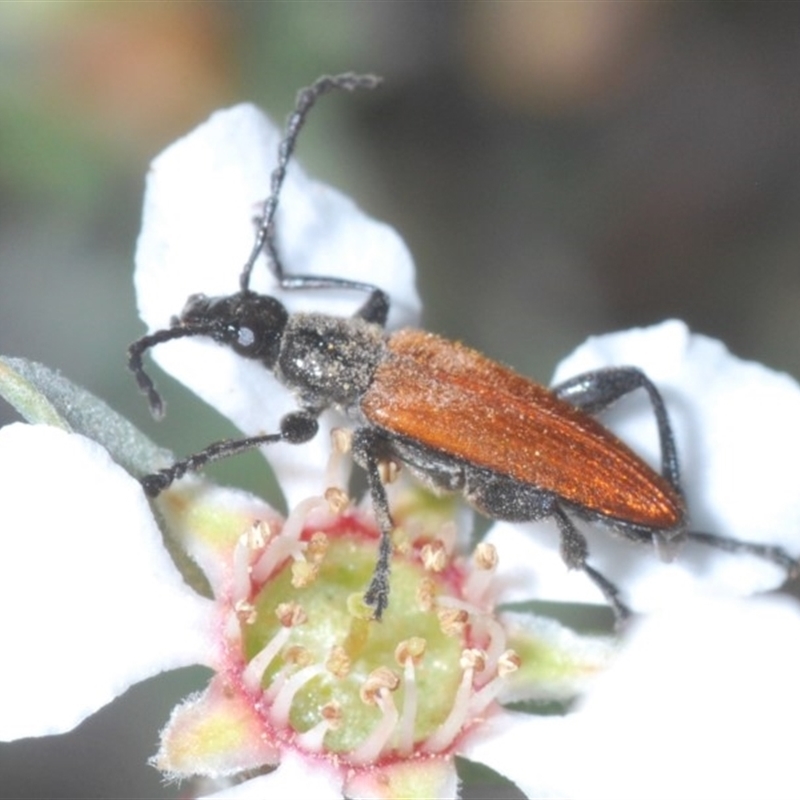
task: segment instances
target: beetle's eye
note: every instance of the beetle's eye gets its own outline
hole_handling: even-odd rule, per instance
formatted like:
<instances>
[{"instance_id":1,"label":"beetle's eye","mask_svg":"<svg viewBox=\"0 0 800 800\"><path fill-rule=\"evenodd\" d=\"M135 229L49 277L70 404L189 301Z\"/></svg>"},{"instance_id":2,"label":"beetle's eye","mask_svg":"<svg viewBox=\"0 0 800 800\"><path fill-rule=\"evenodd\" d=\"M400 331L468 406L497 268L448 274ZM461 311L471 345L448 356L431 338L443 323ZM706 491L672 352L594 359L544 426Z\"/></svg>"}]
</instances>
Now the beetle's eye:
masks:
<instances>
[{"instance_id":1,"label":"beetle's eye","mask_svg":"<svg viewBox=\"0 0 800 800\"><path fill-rule=\"evenodd\" d=\"M237 344L243 348L249 348L255 343L255 335L252 328L243 326L238 328L237 333Z\"/></svg>"},{"instance_id":2,"label":"beetle's eye","mask_svg":"<svg viewBox=\"0 0 800 800\"><path fill-rule=\"evenodd\" d=\"M249 358L257 358L271 370L277 359L284 327L289 316L285 308L273 297L249 294L244 296L235 313L230 316L236 323L235 329L231 330L233 337L229 340L238 353Z\"/></svg>"}]
</instances>

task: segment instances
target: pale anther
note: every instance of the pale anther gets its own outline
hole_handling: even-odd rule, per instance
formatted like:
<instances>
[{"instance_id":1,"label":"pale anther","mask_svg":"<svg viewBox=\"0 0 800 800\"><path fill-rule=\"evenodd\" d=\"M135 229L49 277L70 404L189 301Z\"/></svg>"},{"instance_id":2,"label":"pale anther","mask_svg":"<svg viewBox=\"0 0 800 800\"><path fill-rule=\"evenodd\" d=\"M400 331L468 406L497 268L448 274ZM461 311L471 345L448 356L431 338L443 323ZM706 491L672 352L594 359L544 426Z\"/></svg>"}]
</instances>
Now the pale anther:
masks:
<instances>
[{"instance_id":1,"label":"pale anther","mask_svg":"<svg viewBox=\"0 0 800 800\"><path fill-rule=\"evenodd\" d=\"M447 551L444 544L441 540L437 539L424 545L419 553L424 567L431 572L438 573L442 572L446 567L449 560Z\"/></svg>"}]
</instances>

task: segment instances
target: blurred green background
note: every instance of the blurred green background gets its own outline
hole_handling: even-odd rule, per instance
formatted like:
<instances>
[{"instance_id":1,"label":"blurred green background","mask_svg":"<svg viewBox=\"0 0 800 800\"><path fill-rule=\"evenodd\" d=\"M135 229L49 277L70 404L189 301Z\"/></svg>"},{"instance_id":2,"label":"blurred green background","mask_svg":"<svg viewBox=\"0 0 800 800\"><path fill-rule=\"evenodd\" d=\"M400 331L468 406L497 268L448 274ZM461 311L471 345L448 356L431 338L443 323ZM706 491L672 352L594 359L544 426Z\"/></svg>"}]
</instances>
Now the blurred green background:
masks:
<instances>
[{"instance_id":1,"label":"blurred green background","mask_svg":"<svg viewBox=\"0 0 800 800\"><path fill-rule=\"evenodd\" d=\"M546 383L556 362L590 334L679 317L701 332L721 338L739 355L800 375L800 3L531 2L504 3L317 2L0 3L0 352L46 362L97 394L180 454L234 433L230 426L159 374L171 411L157 427L125 369L125 348L144 331L136 316L131 278L145 172L150 158L219 107L251 99L281 121L291 108L296 90L322 73L353 70L380 73L386 81L377 92L330 98L315 112L300 145L300 157L313 173L351 194L362 207L398 228L415 256L427 328L464 341ZM144 683L69 735L0 746L0 797L178 797L146 763L171 704L204 679L191 672ZM218 476L259 490L267 480L262 462L254 456L213 468ZM54 680L58 680L58 659L74 655L53 653ZM0 425L16 417L2 404Z\"/></svg>"}]
</instances>

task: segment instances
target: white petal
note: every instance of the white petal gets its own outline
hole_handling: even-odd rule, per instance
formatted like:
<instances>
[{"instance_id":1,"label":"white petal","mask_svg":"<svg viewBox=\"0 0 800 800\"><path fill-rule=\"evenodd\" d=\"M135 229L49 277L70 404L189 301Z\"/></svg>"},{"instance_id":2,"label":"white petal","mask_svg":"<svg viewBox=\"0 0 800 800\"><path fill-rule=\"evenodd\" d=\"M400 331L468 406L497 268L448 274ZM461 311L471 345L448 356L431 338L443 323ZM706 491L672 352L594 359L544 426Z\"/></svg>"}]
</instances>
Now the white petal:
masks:
<instances>
[{"instance_id":1,"label":"white petal","mask_svg":"<svg viewBox=\"0 0 800 800\"><path fill-rule=\"evenodd\" d=\"M191 294L224 295L237 292L240 271L250 252L255 232L253 221L268 193L280 134L261 112L247 104L218 112L189 135L172 145L154 161L148 178L142 231L138 240L135 279L140 315L150 330L167 327ZM276 219L279 246L287 273L335 276L371 283L387 290L392 298L390 327L412 324L419 314L419 301L414 288L413 262L404 244L393 228L365 217L350 200L333 189L308 179L294 161L289 168ZM157 363L223 413L247 434L276 431L279 418L297 404L263 367L235 356L231 350L202 339L174 341L155 349ZM308 493L319 493L329 447L327 418L322 432L309 445L265 447L265 454L278 470L291 506ZM314 310L350 316L364 299L360 293L323 291L279 292L262 258L253 272L252 289L276 295L293 310Z\"/></svg>"},{"instance_id":2,"label":"white petal","mask_svg":"<svg viewBox=\"0 0 800 800\"><path fill-rule=\"evenodd\" d=\"M558 734L563 726L560 718L536 716L505 710L490 718L465 739L460 748L459 754L474 762L485 764L517 785L528 797L540 800L570 797L559 787L565 783L559 769L551 769L549 764L540 757L539 743L552 735L560 742L564 739ZM568 744L565 754L571 752ZM559 757L559 766L563 760Z\"/></svg>"},{"instance_id":3,"label":"white petal","mask_svg":"<svg viewBox=\"0 0 800 800\"><path fill-rule=\"evenodd\" d=\"M571 700L580 695L594 678L609 668L618 650L617 642L613 638L579 634L552 619L528 613L506 612L499 615L506 633L508 646L520 654L522 662L518 670L508 676L498 695L498 701L504 704L534 700Z\"/></svg>"},{"instance_id":4,"label":"white petal","mask_svg":"<svg viewBox=\"0 0 800 800\"><path fill-rule=\"evenodd\" d=\"M796 745L786 726L800 711L797 676L800 665L800 617L796 604L774 600L755 603L699 603L681 615L664 616L645 623L613 670L599 682L580 713L584 716L581 740L596 739L604 729L604 741L593 751L587 773L594 772L594 785L581 785L576 792L585 797L633 798L645 796L660 798L677 797L690 786L692 796L709 798L796 797ZM615 730L622 731L627 767L612 774L602 761L621 745L608 735L608 715L612 708Z\"/></svg>"},{"instance_id":5,"label":"white petal","mask_svg":"<svg viewBox=\"0 0 800 800\"><path fill-rule=\"evenodd\" d=\"M203 797L202 800L258 800L268 797L307 797L316 800L342 800L342 775L336 770L325 765L320 761L304 759L300 756L291 752L287 752L276 770L268 774L257 777L238 785Z\"/></svg>"},{"instance_id":6,"label":"white petal","mask_svg":"<svg viewBox=\"0 0 800 800\"><path fill-rule=\"evenodd\" d=\"M0 483L3 487L0 571L0 601L4 656L0 668L0 739L8 739L65 732L138 681L164 670L201 662L208 647L205 637L211 605L188 589L162 547L160 534L139 484L112 461L104 449L90 440L51 427L16 424L0 429Z\"/></svg>"},{"instance_id":7,"label":"white petal","mask_svg":"<svg viewBox=\"0 0 800 800\"><path fill-rule=\"evenodd\" d=\"M546 521L541 523L520 524L504 522L495 523L487 533L486 540L497 548L499 559L495 580L498 603L526 602L532 599L604 605L605 601L599 590L582 571L569 570L561 557L559 549L559 532L554 522ZM677 570L674 563L663 565L650 548L609 540L609 531L590 525L580 525L588 541L591 564L617 582L622 590L624 600L631 601L629 586L641 589L636 577L639 570L647 573L652 581L662 580L668 583L667 590L670 594L661 598L661 605L680 598L685 587L679 583L679 579L691 577L683 570ZM633 598L632 605L638 611L643 611L641 591Z\"/></svg>"},{"instance_id":8,"label":"white petal","mask_svg":"<svg viewBox=\"0 0 800 800\"><path fill-rule=\"evenodd\" d=\"M492 735L491 729L465 744L464 755L493 767L530 792L530 786L541 792L528 796L564 796L581 800L655 800L682 797L735 800L757 797L796 798L796 743L790 725L800 712L800 691L797 680L800 669L800 610L794 601L765 599L756 601L698 601L680 613L658 614L644 621L612 668L594 683L582 707L564 718L515 716Z\"/></svg>"},{"instance_id":9,"label":"white petal","mask_svg":"<svg viewBox=\"0 0 800 800\"><path fill-rule=\"evenodd\" d=\"M674 430L692 529L752 541L782 545L791 555L800 556L800 464L795 455L800 449L800 386L790 377L731 355L720 342L690 332L682 322L670 321L657 326L591 338L556 369L554 384L583 372L613 365L640 366L662 392ZM673 563L662 565L653 553L613 539L606 531L583 525L588 534L592 565L621 585L628 600L639 611L663 606L665 599L699 593L746 594L778 586L786 572L763 560L724 553L701 545L687 544ZM536 572L537 596L597 602L600 594L560 566L550 543L558 538L554 527L525 526L533 535L523 558ZM654 467L661 465L653 414L645 392L636 392L602 419Z\"/></svg>"}]
</instances>

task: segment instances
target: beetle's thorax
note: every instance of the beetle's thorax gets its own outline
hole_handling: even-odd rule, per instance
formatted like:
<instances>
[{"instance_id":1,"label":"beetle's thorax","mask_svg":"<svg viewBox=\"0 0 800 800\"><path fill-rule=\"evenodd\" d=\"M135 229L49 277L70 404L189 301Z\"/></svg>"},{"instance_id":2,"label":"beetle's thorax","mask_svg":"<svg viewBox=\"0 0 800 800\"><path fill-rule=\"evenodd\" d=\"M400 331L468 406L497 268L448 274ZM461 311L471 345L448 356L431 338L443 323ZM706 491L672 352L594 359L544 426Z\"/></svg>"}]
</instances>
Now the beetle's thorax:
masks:
<instances>
[{"instance_id":1,"label":"beetle's thorax","mask_svg":"<svg viewBox=\"0 0 800 800\"><path fill-rule=\"evenodd\" d=\"M314 313L298 313L290 316L284 332L275 372L277 378L290 389L297 393L304 405L315 407L335 405L345 409L353 407L368 388L378 365L386 355L385 332L381 327L358 318L343 318Z\"/></svg>"}]
</instances>

